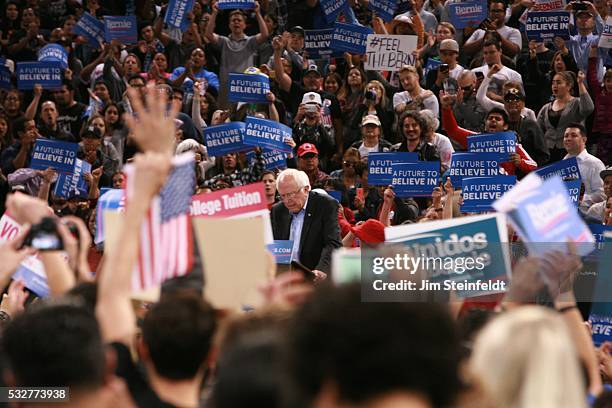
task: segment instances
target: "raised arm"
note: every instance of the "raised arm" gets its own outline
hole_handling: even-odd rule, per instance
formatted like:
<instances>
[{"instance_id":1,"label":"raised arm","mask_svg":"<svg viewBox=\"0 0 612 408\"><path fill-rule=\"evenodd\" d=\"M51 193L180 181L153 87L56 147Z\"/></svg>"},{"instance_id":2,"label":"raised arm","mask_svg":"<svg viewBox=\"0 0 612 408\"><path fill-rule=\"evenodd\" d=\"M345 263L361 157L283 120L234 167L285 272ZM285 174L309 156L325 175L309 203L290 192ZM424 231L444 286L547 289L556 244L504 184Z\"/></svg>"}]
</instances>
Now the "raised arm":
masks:
<instances>
[{"instance_id":1,"label":"raised arm","mask_svg":"<svg viewBox=\"0 0 612 408\"><path fill-rule=\"evenodd\" d=\"M204 35L207 40L211 43L216 45L219 40L219 36L214 32L216 25L216 21L218 14L219 8L218 10L218 5L217 1L213 1L212 6L212 13L208 23L206 26L205 34Z\"/></svg>"},{"instance_id":2,"label":"raised arm","mask_svg":"<svg viewBox=\"0 0 612 408\"><path fill-rule=\"evenodd\" d=\"M272 41L272 44L274 52L273 56L274 60L274 66L275 78L278 83L280 88L285 92L289 92L292 82L291 77L285 73L282 62L282 54L284 47L280 36L275 36Z\"/></svg>"},{"instance_id":3,"label":"raised arm","mask_svg":"<svg viewBox=\"0 0 612 408\"><path fill-rule=\"evenodd\" d=\"M480 86L477 91L476 98L478 102L483 108L487 112L494 108L504 108L504 105L502 103L495 101L491 99L487 96L487 90L494 74L499 71L500 66L496 64L490 68L488 74L483 80Z\"/></svg>"},{"instance_id":4,"label":"raised arm","mask_svg":"<svg viewBox=\"0 0 612 408\"><path fill-rule=\"evenodd\" d=\"M35 84L33 90L33 98L26 111L24 115L27 120L34 120L36 116L37 111L42 95L43 87L39 84Z\"/></svg>"},{"instance_id":5,"label":"raised arm","mask_svg":"<svg viewBox=\"0 0 612 408\"><path fill-rule=\"evenodd\" d=\"M269 35L268 29L266 24L261 14L261 11L259 1L255 1L255 13L259 28L260 33L256 35L256 40L259 45L266 41Z\"/></svg>"}]
</instances>

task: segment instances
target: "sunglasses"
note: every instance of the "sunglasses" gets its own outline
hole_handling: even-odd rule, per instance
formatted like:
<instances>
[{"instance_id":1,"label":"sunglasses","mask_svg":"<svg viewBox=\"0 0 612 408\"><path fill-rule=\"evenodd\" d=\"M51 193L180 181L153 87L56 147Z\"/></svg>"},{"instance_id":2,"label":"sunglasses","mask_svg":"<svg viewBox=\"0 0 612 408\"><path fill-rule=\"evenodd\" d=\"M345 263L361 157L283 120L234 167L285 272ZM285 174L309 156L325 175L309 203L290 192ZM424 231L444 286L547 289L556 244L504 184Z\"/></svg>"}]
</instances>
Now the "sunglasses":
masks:
<instances>
[{"instance_id":1,"label":"sunglasses","mask_svg":"<svg viewBox=\"0 0 612 408\"><path fill-rule=\"evenodd\" d=\"M506 96L505 98L504 96L504 101L508 103L517 102L521 101L522 99L516 96Z\"/></svg>"},{"instance_id":2,"label":"sunglasses","mask_svg":"<svg viewBox=\"0 0 612 408\"><path fill-rule=\"evenodd\" d=\"M346 167L354 167L358 164L355 162L347 161L343 161L343 165Z\"/></svg>"}]
</instances>

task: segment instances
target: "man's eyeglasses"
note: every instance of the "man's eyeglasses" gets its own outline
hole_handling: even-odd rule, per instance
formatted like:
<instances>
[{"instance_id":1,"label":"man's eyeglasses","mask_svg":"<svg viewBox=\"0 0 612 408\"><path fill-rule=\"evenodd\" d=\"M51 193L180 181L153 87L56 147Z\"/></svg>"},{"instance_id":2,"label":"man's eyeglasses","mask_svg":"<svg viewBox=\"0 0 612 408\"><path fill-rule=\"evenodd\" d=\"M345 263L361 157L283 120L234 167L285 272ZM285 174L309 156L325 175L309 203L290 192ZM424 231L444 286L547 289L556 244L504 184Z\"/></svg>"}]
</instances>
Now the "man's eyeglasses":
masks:
<instances>
[{"instance_id":1,"label":"man's eyeglasses","mask_svg":"<svg viewBox=\"0 0 612 408\"><path fill-rule=\"evenodd\" d=\"M356 162L350 161L343 161L343 165L346 167L354 167L358 164Z\"/></svg>"},{"instance_id":2,"label":"man's eyeglasses","mask_svg":"<svg viewBox=\"0 0 612 408\"><path fill-rule=\"evenodd\" d=\"M291 192L283 194L279 194L281 200L284 201L295 198L295 197L298 193L302 191L303 187L293 192Z\"/></svg>"}]
</instances>

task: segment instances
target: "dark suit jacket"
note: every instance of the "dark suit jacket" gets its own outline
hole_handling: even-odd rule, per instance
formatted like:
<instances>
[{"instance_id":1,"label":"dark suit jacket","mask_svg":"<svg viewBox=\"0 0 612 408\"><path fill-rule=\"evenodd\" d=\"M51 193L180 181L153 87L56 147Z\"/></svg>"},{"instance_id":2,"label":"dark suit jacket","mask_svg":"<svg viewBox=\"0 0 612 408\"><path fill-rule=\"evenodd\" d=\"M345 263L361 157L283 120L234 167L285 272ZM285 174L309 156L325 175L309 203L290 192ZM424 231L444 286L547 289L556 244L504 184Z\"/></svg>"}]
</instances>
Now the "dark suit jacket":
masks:
<instances>
[{"instance_id":1,"label":"dark suit jacket","mask_svg":"<svg viewBox=\"0 0 612 408\"><path fill-rule=\"evenodd\" d=\"M331 254L334 248L338 248L342 246L338 221L338 204L336 200L326 195L310 192L307 205L305 210L304 221L300 241L300 250L299 259L302 264L309 268L329 273L331 268ZM279 202L272 207L271 216L274 240L289 240L292 216L283 203Z\"/></svg>"}]
</instances>

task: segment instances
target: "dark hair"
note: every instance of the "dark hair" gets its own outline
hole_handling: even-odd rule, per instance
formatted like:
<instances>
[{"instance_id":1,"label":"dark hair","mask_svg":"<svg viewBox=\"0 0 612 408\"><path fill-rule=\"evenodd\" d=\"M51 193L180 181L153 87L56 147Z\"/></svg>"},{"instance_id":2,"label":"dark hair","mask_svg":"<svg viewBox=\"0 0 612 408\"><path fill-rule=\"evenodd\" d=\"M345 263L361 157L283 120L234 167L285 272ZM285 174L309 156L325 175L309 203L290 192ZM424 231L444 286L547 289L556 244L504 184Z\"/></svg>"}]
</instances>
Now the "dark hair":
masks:
<instances>
[{"instance_id":1,"label":"dark hair","mask_svg":"<svg viewBox=\"0 0 612 408\"><path fill-rule=\"evenodd\" d=\"M406 138L403 132L403 124L406 118L413 118L418 124L421 130L421 138L424 136L427 128L427 124L423 118L418 111L413 110L404 111L400 116L398 123L398 127L400 131L402 138Z\"/></svg>"},{"instance_id":2,"label":"dark hair","mask_svg":"<svg viewBox=\"0 0 612 408\"><path fill-rule=\"evenodd\" d=\"M217 109L217 102L215 96L208 92L206 92L203 98L207 100L209 104L208 112L207 112L205 117L202 118L206 121L206 123L210 124L212 119L213 114Z\"/></svg>"},{"instance_id":3,"label":"dark hair","mask_svg":"<svg viewBox=\"0 0 612 408\"><path fill-rule=\"evenodd\" d=\"M13 143L12 131L11 126L11 122L7 115L4 112L0 113L0 120L4 120L5 121L7 126L7 130L6 135L2 138L0 138L0 151L5 149L8 146Z\"/></svg>"},{"instance_id":4,"label":"dark hair","mask_svg":"<svg viewBox=\"0 0 612 408\"><path fill-rule=\"evenodd\" d=\"M503 108L499 108L495 107L497 108L492 108L491 110L487 112L486 118L487 118L492 114L497 114L501 115L505 124L509 124L509 117L507 112Z\"/></svg>"},{"instance_id":5,"label":"dark hair","mask_svg":"<svg viewBox=\"0 0 612 408\"><path fill-rule=\"evenodd\" d=\"M127 81L129 85L130 81L135 80L133 79L138 79L143 81L143 83L146 83L145 79L139 74L132 74L128 77Z\"/></svg>"},{"instance_id":6,"label":"dark hair","mask_svg":"<svg viewBox=\"0 0 612 408\"><path fill-rule=\"evenodd\" d=\"M587 132L586 127L582 124L578 122L571 122L573 123L569 123L566 127L566 129L571 128L575 128L579 129L580 132L582 137L587 137Z\"/></svg>"},{"instance_id":7,"label":"dark hair","mask_svg":"<svg viewBox=\"0 0 612 408\"><path fill-rule=\"evenodd\" d=\"M319 393L326 381L332 381L337 387L337 398L350 404L358 404L395 391L409 391L424 395L434 407L450 406L461 386L458 376L460 353L458 337L452 318L443 306L435 303L400 302L362 303L361 298L361 285L353 284L340 287L320 287L312 296L295 314L288 328L285 362L289 384L284 389L296 394L286 396L296 402L290 406L308 406Z\"/></svg>"},{"instance_id":8,"label":"dark hair","mask_svg":"<svg viewBox=\"0 0 612 408\"><path fill-rule=\"evenodd\" d=\"M104 382L105 360L104 349L97 321L93 313L85 308L71 304L47 305L32 305L28 310L15 318L5 329L2 339L2 347L11 370L15 376L18 386L27 387L37 387L68 386L81 389L100 387Z\"/></svg>"},{"instance_id":9,"label":"dark hair","mask_svg":"<svg viewBox=\"0 0 612 408\"><path fill-rule=\"evenodd\" d=\"M241 10L237 9L230 12L228 20L232 20L230 19L235 15L240 15L246 22L247 17L245 13Z\"/></svg>"},{"instance_id":10,"label":"dark hair","mask_svg":"<svg viewBox=\"0 0 612 408\"><path fill-rule=\"evenodd\" d=\"M498 51L501 50L501 43L498 41L493 39L489 39L483 43L483 49L486 47L494 45Z\"/></svg>"},{"instance_id":11,"label":"dark hair","mask_svg":"<svg viewBox=\"0 0 612 408\"><path fill-rule=\"evenodd\" d=\"M201 368L208 354L216 324L213 309L209 304L205 303L201 296L188 292L177 291L164 294L158 303L153 306L144 319L142 328L143 338L154 366L159 375L167 379L178 380L193 378Z\"/></svg>"},{"instance_id":12,"label":"dark hair","mask_svg":"<svg viewBox=\"0 0 612 408\"><path fill-rule=\"evenodd\" d=\"M504 5L505 8L506 6L506 2L503 0L489 0L488 3L488 8L490 8L493 3L500 3Z\"/></svg>"},{"instance_id":13,"label":"dark hair","mask_svg":"<svg viewBox=\"0 0 612 408\"><path fill-rule=\"evenodd\" d=\"M64 78L62 81L61 86L66 86L67 90L71 92L72 91L74 91L74 87L72 83L73 82L69 80Z\"/></svg>"},{"instance_id":14,"label":"dark hair","mask_svg":"<svg viewBox=\"0 0 612 408\"><path fill-rule=\"evenodd\" d=\"M26 123L30 121L29 119L25 118L25 116L21 116L16 119L12 122L13 128L14 136L18 138L19 134L25 132L26 127Z\"/></svg>"}]
</instances>

